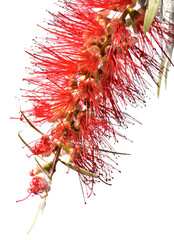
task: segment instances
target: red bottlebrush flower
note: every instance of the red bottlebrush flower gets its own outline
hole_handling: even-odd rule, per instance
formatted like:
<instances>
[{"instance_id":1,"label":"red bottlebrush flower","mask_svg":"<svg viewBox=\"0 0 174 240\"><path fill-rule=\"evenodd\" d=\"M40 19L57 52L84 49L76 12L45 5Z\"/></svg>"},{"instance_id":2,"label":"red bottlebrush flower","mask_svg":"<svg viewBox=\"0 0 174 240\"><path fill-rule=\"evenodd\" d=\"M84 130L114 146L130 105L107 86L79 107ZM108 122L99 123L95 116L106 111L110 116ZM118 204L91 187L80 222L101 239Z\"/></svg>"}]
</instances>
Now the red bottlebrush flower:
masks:
<instances>
[{"instance_id":1,"label":"red bottlebrush flower","mask_svg":"<svg viewBox=\"0 0 174 240\"><path fill-rule=\"evenodd\" d=\"M148 49L149 47L150 46L153 52L153 56L155 59L155 57L161 60L161 53L163 53L167 58L172 65L173 65L171 60L169 56L165 53L164 48L166 45L167 44L172 45L174 38L174 31L170 29L170 28L174 27L174 24L173 24L169 22L165 19L164 18L162 22L156 17L152 23L147 34L145 36L143 33L143 27L141 23L137 24L137 31L140 35L144 35L144 38L143 36L142 40L144 47ZM153 44L153 43L158 47L155 48Z\"/></svg>"},{"instance_id":2,"label":"red bottlebrush flower","mask_svg":"<svg viewBox=\"0 0 174 240\"><path fill-rule=\"evenodd\" d=\"M74 6L67 6L66 11L64 8L64 14L58 13L57 15L51 14L54 20L49 22L49 28L45 29L51 34L51 37L48 37L49 45L38 43L36 42L39 51L31 55L33 56L34 60L33 64L38 67L38 71L34 70L33 75L40 74L40 81L45 76L53 81L57 81L61 82L62 76L66 76L69 74L77 74L77 71L82 71L81 67L82 68L85 64L89 71L96 68L93 67L96 61L96 57L84 48L84 44L88 45L91 40L97 42L104 35L105 31L103 25L96 21L98 14L91 9L85 12ZM37 85L37 80L39 76L27 80L35 85L35 79ZM50 46L51 43L54 46ZM63 80L66 81L67 79Z\"/></svg>"},{"instance_id":3,"label":"red bottlebrush flower","mask_svg":"<svg viewBox=\"0 0 174 240\"><path fill-rule=\"evenodd\" d=\"M64 88L60 86L55 82L45 82L40 81L41 87L37 91L37 92L34 91L26 96L32 102L34 107L30 110L26 111L26 113L28 113L33 116L34 116L34 118L33 122L38 123L50 122L52 123L56 122L59 118L64 118L72 108L72 107L76 102L77 101L74 97L72 91L70 91L66 88Z\"/></svg>"},{"instance_id":4,"label":"red bottlebrush flower","mask_svg":"<svg viewBox=\"0 0 174 240\"><path fill-rule=\"evenodd\" d=\"M35 101L34 105L33 103L32 115L34 115L37 120L35 121L36 123L38 119L42 119L42 121L48 121L52 122L54 121L53 114L52 110L51 109L52 106L44 100L38 99L38 102L36 97Z\"/></svg>"},{"instance_id":5,"label":"red bottlebrush flower","mask_svg":"<svg viewBox=\"0 0 174 240\"><path fill-rule=\"evenodd\" d=\"M89 7L92 8L98 8L104 10L110 10L121 11L119 10L123 11L129 4L130 6L131 7L135 6L136 2L135 0L123 0L125 1L121 0L88 0L84 1L86 0L78 1L80 0L75 0L75 2L77 2L83 6L85 6L89 8Z\"/></svg>"},{"instance_id":6,"label":"red bottlebrush flower","mask_svg":"<svg viewBox=\"0 0 174 240\"><path fill-rule=\"evenodd\" d=\"M85 149L81 148L78 150L74 150L70 155L70 163L74 163L74 169L80 173L79 176L81 180L85 185L85 186L89 188L90 192L89 193L87 189L86 188L88 197L92 194L93 190L93 187L96 182L101 181L109 185L112 178L112 174L113 170L118 170L116 171L121 172L116 168L117 164L117 163L110 158L110 157L106 152L101 149L93 147L92 147ZM71 168L73 167L69 164L63 163L66 165ZM107 151L111 153L113 152L111 151Z\"/></svg>"},{"instance_id":7,"label":"red bottlebrush flower","mask_svg":"<svg viewBox=\"0 0 174 240\"><path fill-rule=\"evenodd\" d=\"M135 33L139 34L140 35L139 40L142 41L140 46L143 46L143 51L152 51L148 53L154 58L157 57L160 59L161 55L158 51L159 50L167 57L170 62L171 62L171 60L166 54L164 50L165 43L166 44L172 44L172 39L174 39L174 31L172 30L171 30L174 25L165 18L161 21L159 20L157 16L154 19L147 33L148 34L144 34L143 27L146 10L146 9L147 8L143 7L139 9L138 9L137 13L138 13L133 19L132 27L133 27ZM158 46L159 48L157 51L154 45Z\"/></svg>"},{"instance_id":8,"label":"red bottlebrush flower","mask_svg":"<svg viewBox=\"0 0 174 240\"><path fill-rule=\"evenodd\" d=\"M98 144L104 140L104 139L106 140L102 142L107 142L106 137L107 139L108 135L113 134L115 133L111 126L109 126L107 120L103 120L96 118L98 117L90 116L88 112L88 116L85 112L84 114L78 114L81 116L77 116L77 121L79 125L79 133L82 138L81 137L82 145L83 146L87 145L90 149L92 147L98 148Z\"/></svg>"},{"instance_id":9,"label":"red bottlebrush flower","mask_svg":"<svg viewBox=\"0 0 174 240\"><path fill-rule=\"evenodd\" d=\"M111 87L105 87L108 92L111 88L110 96L115 95L111 91L114 91L116 95L125 102L127 99L131 102L142 101L143 103L143 97L142 97L144 90L145 82L141 75L143 71L142 67L138 65L138 64L135 60L135 54L134 54L137 42L138 42L136 36L132 34L130 30L126 28L125 24L120 23L118 21L112 22L110 26L107 27L112 31L111 44L104 50L107 52L107 56L105 65L103 68L104 75L106 76L106 85Z\"/></svg>"},{"instance_id":10,"label":"red bottlebrush flower","mask_svg":"<svg viewBox=\"0 0 174 240\"><path fill-rule=\"evenodd\" d=\"M126 137L117 131L116 127L124 127L134 119L124 112L124 106L128 104L135 105L145 103L145 90L149 87L143 76L146 72L157 84L156 73L160 71L161 56L154 47L154 42L158 44L159 48L163 51L159 38L164 42L170 43L165 37L171 35L166 26L155 19L148 33L145 35L142 27L146 8L134 9L137 1L133 0L95 0L72 0L60 1L64 3L63 11L56 14L51 14L52 20L48 22L47 37L45 42L36 42L36 51L30 54L33 60L33 70L29 78L25 79L32 87L26 92L24 97L32 104L31 109L25 111L27 117L22 113L26 122L43 136L32 148L28 146L34 155L50 156L53 152L53 161L43 167L38 163L39 171L43 171L51 179L54 173L58 161L63 162L61 157L66 154L70 155L70 161L64 164L78 172L79 176L83 183L91 189L90 196L97 178L106 183L111 179L110 175L116 164L107 154L113 152L108 140L112 136L117 142L117 136ZM40 194L48 191L49 187L43 179L31 172L32 180L29 190L30 194ZM46 136L36 128L34 124L42 124L49 123L50 127ZM24 143L26 142L20 137Z\"/></svg>"},{"instance_id":11,"label":"red bottlebrush flower","mask_svg":"<svg viewBox=\"0 0 174 240\"><path fill-rule=\"evenodd\" d=\"M33 177L30 183L30 188L28 189L29 195L25 198L21 200L16 201L18 202L22 201L26 199L31 195L33 194L36 195L40 195L44 193L46 196L47 194L50 189L50 184L51 184L50 180L45 178L45 177L36 176L34 177Z\"/></svg>"},{"instance_id":12,"label":"red bottlebrush flower","mask_svg":"<svg viewBox=\"0 0 174 240\"><path fill-rule=\"evenodd\" d=\"M119 107L120 93L122 93L123 98L128 95L131 98L131 92L130 90L126 96L125 92L132 88L123 88L119 73L119 78L117 81L118 84L110 85L112 90L116 91L116 94L109 103L104 100L106 95L104 91L108 92L107 84L102 83L103 79L105 79L109 71L114 74L115 68L107 70L99 77L98 70L99 66L105 65L105 56L103 57L104 52L110 40L107 40L107 32L106 21L103 19L97 19L97 14L90 9L90 15L86 17L78 10L72 8L69 13L69 8L66 16L61 14L57 16L54 16L54 27L58 27L58 31L54 30L54 31L49 30L50 33L59 36L55 40L56 45L59 44L59 48L55 47L55 52L52 51L52 47L48 47L41 45L42 55L45 56L44 58L35 54L33 56L36 62L35 65L40 67L43 71L39 72L34 72L34 77L27 80L33 84L38 85L38 88L34 91L30 92L25 96L33 102L34 108L29 113L38 119L34 122L52 121L56 121L56 118L63 116L72 108L72 105L76 105L79 96L82 89L80 85L77 85L82 74L94 78L97 84L93 84L101 88L100 99L105 101L105 102L100 101L104 108L107 108L103 111L106 115L109 108L111 113L114 102L114 106L116 119L120 123L119 117L123 118L120 113ZM57 62L54 58L60 56L62 49L64 49L64 57L68 56L69 61L76 63L77 67L76 72L77 76L75 77L70 64L60 66L61 62ZM72 72L70 77L64 77L64 73L68 74L66 70L63 74L60 69L67 69ZM73 90L76 95L76 99L75 101L72 94ZM66 32L62 35L60 28ZM71 88L70 93L65 89ZM74 10L73 17L71 13L72 9ZM127 71L123 76L128 76ZM70 94L72 96L70 101L69 97ZM135 95L136 89L135 89L133 94ZM52 37L49 42L53 41ZM51 70L53 65L54 71ZM81 24L83 21L83 29ZM108 64L110 60L108 56ZM94 98L90 100L94 102ZM71 25L73 25L73 30L71 26ZM109 118L109 115L105 116ZM118 65L122 62L120 61ZM68 96L68 101L66 100Z\"/></svg>"}]
</instances>

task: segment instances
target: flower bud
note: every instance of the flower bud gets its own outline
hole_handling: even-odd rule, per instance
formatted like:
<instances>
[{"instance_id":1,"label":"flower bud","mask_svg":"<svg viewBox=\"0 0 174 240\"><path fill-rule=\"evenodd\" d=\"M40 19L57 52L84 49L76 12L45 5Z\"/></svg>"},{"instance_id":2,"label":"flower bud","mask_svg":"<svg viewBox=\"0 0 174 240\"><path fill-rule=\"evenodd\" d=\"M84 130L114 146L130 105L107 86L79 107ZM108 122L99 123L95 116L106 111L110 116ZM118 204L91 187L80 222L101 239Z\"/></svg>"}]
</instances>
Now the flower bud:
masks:
<instances>
[{"instance_id":1,"label":"flower bud","mask_svg":"<svg viewBox=\"0 0 174 240\"><path fill-rule=\"evenodd\" d=\"M99 47L94 45L95 46L92 46L87 49L88 51L89 52L93 55L97 57L101 56L100 55L100 48Z\"/></svg>"}]
</instances>

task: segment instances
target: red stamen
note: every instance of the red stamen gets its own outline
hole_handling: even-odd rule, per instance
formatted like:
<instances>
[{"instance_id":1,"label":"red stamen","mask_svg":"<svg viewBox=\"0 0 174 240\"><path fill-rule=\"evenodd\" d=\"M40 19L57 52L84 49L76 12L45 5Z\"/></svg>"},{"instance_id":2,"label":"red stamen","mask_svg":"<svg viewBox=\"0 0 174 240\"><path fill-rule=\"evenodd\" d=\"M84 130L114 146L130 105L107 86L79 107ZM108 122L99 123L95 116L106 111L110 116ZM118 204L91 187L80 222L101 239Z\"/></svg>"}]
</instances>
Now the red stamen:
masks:
<instances>
[{"instance_id":1,"label":"red stamen","mask_svg":"<svg viewBox=\"0 0 174 240\"><path fill-rule=\"evenodd\" d=\"M28 196L25 198L21 200L17 200L16 202L20 202L25 200L29 198L29 197L32 193L31 191Z\"/></svg>"}]
</instances>

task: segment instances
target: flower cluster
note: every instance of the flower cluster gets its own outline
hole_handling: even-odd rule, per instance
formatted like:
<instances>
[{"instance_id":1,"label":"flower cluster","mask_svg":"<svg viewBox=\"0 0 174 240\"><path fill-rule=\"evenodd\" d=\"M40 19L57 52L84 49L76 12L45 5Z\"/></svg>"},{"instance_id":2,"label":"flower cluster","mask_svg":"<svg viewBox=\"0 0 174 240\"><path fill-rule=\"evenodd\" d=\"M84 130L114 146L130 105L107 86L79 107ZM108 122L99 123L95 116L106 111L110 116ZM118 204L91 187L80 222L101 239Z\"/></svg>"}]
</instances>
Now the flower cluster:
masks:
<instances>
[{"instance_id":1,"label":"flower cluster","mask_svg":"<svg viewBox=\"0 0 174 240\"><path fill-rule=\"evenodd\" d=\"M41 134L41 138L36 141L32 147L26 144L34 156L42 158L53 156L53 160L42 165L37 161L37 170L32 172L32 179L29 190L30 194L38 194L49 191L48 179L51 180L56 168L57 162L61 162L69 168L78 172L80 179L87 187L88 197L93 191L94 182L101 181L107 183L111 180L111 172L117 168L117 164L109 154L116 153L110 144L108 139L112 137L117 141L118 136L127 138L117 131L118 127L125 127L135 120L124 111L126 104L135 105L145 103L146 90L150 87L144 77L145 72L157 84L156 76L160 69L160 64L162 60L161 54L164 44L171 44L172 33L169 29L169 23L165 19L162 23L156 16L146 36L143 31L143 24L147 6L139 6L138 1L132 0L66 0L59 1L60 7L59 13L50 13L53 19L48 22L48 27L44 28L48 34L45 41L35 42L37 48L32 53L28 52L32 57L33 68L29 77L24 80L30 84L31 88L26 91L24 97L33 105L29 110L20 111L24 121ZM49 123L50 127L44 135L36 126ZM42 172L44 173L44 178L36 176ZM68 155L68 161L64 161L64 155Z\"/></svg>"}]
</instances>

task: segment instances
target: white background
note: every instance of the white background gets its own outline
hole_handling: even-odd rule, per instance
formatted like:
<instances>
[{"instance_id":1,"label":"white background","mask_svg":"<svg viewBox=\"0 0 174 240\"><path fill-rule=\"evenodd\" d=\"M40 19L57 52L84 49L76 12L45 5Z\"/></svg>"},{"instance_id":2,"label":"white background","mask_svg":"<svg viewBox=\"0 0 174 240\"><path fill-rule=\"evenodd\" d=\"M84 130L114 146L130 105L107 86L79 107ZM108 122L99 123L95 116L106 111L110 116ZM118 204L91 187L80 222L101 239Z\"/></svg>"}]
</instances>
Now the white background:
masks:
<instances>
[{"instance_id":1,"label":"white background","mask_svg":"<svg viewBox=\"0 0 174 240\"><path fill-rule=\"evenodd\" d=\"M145 240L163 239L174 240L174 196L173 192L174 186L174 107L174 83L173 79L174 69L170 70L167 91L162 84L160 99L156 95L156 87L152 84L152 91L149 95L151 99L147 101L147 107L133 109L129 112L143 124L130 126L126 133L127 137L132 139L133 143L123 140L115 147L117 151L130 152L132 156L120 157L118 161L121 174L115 172L111 188L101 183L95 186L96 197L92 196L84 205L82 194L77 175L73 172L66 174L65 166L59 166L53 180L52 190L49 195L44 213L40 215L35 226L30 234L26 235L36 213L40 198L34 197L20 203L15 202L26 196L30 178L28 173L34 165L34 160L26 157L27 153L17 135L18 131L27 129L26 125L17 120L12 120L8 118L18 116L20 101L15 98L19 96L22 79L26 73L25 69L30 59L24 51L32 46L32 40L40 31L36 25L37 23L42 24L42 20L49 17L45 10L50 10L56 7L52 0L29 0L2 1L1 3L0 26L1 37L0 52L1 61L0 65L1 71L0 99L1 107L0 129L1 137L1 166L0 170L1 184L0 212L1 224L0 236L2 240L13 239L23 240L28 239L59 239L63 240L68 239L85 240L90 239Z\"/></svg>"}]
</instances>

